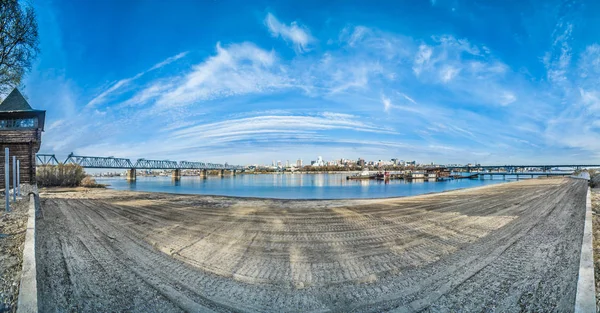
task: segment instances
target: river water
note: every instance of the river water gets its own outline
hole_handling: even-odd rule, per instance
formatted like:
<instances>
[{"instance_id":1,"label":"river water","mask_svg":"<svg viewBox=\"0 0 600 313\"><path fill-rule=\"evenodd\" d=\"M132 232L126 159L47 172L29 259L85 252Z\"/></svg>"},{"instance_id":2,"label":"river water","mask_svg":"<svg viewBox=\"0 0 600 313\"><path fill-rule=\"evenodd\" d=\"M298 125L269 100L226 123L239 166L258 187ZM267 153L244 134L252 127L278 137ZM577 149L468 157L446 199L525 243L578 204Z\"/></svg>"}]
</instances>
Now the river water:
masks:
<instances>
[{"instance_id":1,"label":"river water","mask_svg":"<svg viewBox=\"0 0 600 313\"><path fill-rule=\"evenodd\" d=\"M244 197L256 197L290 199L340 199L363 198L378 198L408 196L495 184L515 180L509 177L505 179L501 176L483 179L463 179L437 182L392 180L388 182L373 180L346 180L347 174L244 174L235 176L216 177L210 176L206 179L195 176L184 176L177 182L166 176L154 177L144 177L138 176L136 183L129 183L123 177L105 178L96 178L98 183L109 184L109 188L120 190L190 194L218 195Z\"/></svg>"}]
</instances>

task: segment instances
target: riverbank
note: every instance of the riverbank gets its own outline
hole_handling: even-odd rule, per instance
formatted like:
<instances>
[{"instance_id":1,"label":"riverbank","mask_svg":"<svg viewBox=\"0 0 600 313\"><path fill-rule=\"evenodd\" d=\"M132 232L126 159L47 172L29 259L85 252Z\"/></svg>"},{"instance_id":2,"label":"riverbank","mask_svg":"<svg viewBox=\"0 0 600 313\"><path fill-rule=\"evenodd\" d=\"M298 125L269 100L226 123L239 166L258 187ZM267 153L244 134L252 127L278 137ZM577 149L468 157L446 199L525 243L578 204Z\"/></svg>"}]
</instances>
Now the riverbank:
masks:
<instances>
[{"instance_id":1,"label":"riverbank","mask_svg":"<svg viewBox=\"0 0 600 313\"><path fill-rule=\"evenodd\" d=\"M16 307L20 283L23 257L23 249L25 238L27 219L27 207L28 201L24 200L20 200L15 204L11 204L11 213L6 213L3 207L0 213L0 312L16 312ZM4 203L4 199L0 200Z\"/></svg>"},{"instance_id":2,"label":"riverbank","mask_svg":"<svg viewBox=\"0 0 600 313\"><path fill-rule=\"evenodd\" d=\"M38 221L37 253L40 308L46 311L130 311L134 312L223 311L383 311L387 310L478 311L494 308L499 311L571 311L574 305L587 189L586 181L571 179L535 179L520 182L420 196L390 199L356 200L290 200L254 199L105 190L41 192L41 208L44 217Z\"/></svg>"}]
</instances>

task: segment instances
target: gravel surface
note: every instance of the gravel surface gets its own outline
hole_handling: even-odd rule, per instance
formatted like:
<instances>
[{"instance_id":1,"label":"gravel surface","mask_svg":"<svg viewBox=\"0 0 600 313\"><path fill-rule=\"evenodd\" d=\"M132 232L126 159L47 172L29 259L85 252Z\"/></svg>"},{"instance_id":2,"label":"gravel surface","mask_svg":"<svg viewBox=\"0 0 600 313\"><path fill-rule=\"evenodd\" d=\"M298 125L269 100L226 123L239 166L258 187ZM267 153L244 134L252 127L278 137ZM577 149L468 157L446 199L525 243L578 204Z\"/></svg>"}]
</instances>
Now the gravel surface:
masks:
<instances>
[{"instance_id":1,"label":"gravel surface","mask_svg":"<svg viewBox=\"0 0 600 313\"><path fill-rule=\"evenodd\" d=\"M402 312L425 311L431 312L486 311L508 312L521 311L541 312L573 310L577 281L587 186L584 180L561 178L534 180L420 196L392 199L315 201L255 199L131 192L109 190L41 191L43 217L38 221L37 246L39 301L41 312L134 312L275 311Z\"/></svg>"},{"instance_id":2,"label":"gravel surface","mask_svg":"<svg viewBox=\"0 0 600 313\"><path fill-rule=\"evenodd\" d=\"M593 216L592 220L593 224L592 228L593 230L593 236L594 270L596 289L596 305L597 309L600 309L600 185L599 187L591 189L592 206Z\"/></svg>"},{"instance_id":3,"label":"gravel surface","mask_svg":"<svg viewBox=\"0 0 600 313\"><path fill-rule=\"evenodd\" d=\"M22 255L26 229L28 202L27 200L20 200L15 204L11 204L11 212L7 214L4 210L4 198L0 198L0 202L3 206L0 210L0 312L16 312L16 307L22 267Z\"/></svg>"}]
</instances>

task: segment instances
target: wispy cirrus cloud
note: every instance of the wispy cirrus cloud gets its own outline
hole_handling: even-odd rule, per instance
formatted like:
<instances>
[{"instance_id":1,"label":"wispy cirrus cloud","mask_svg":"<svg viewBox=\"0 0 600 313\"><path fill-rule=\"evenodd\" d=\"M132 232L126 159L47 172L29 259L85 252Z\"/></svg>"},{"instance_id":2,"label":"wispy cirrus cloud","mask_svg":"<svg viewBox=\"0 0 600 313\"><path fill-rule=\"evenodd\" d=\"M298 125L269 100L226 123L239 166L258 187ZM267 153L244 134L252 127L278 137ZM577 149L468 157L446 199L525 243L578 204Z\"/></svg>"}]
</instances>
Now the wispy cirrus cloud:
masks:
<instances>
[{"instance_id":1,"label":"wispy cirrus cloud","mask_svg":"<svg viewBox=\"0 0 600 313\"><path fill-rule=\"evenodd\" d=\"M175 131L171 134L176 138L193 137L203 138L214 137L221 137L242 134L249 135L270 133L295 132L308 131L312 132L328 130L339 130L374 133L396 134L395 131L373 124L366 123L357 117L347 114L341 114L326 112L318 115L299 116L285 115L276 115L260 116L237 119L232 119L219 122L198 125Z\"/></svg>"},{"instance_id":2,"label":"wispy cirrus cloud","mask_svg":"<svg viewBox=\"0 0 600 313\"><path fill-rule=\"evenodd\" d=\"M272 14L268 13L264 21L265 24L269 30L273 37L279 37L293 44L296 51L300 53L308 51L310 44L316 40L311 35L307 27L304 26L295 21L290 24L289 26L281 22Z\"/></svg>"},{"instance_id":3,"label":"wispy cirrus cloud","mask_svg":"<svg viewBox=\"0 0 600 313\"><path fill-rule=\"evenodd\" d=\"M216 54L210 57L201 63L195 65L186 73L165 78L149 83L148 86L137 92L124 103L130 104L155 103L155 107L159 110L190 105L202 101L208 101L216 99L255 93L262 93L272 89L285 88L290 86L290 80L278 65L278 60L274 52L262 49L251 43L246 42L239 44L232 44L224 47L217 43L216 48Z\"/></svg>"},{"instance_id":4,"label":"wispy cirrus cloud","mask_svg":"<svg viewBox=\"0 0 600 313\"><path fill-rule=\"evenodd\" d=\"M156 64L150 68L133 76L128 78L122 79L113 84L107 89L93 98L93 99L88 102L86 106L90 108L98 105L102 103L110 97L110 96L115 94L118 90L122 89L128 85L132 82L138 79L144 75L152 71L156 70L165 66L173 62L186 56L188 52L183 52L168 58Z\"/></svg>"}]
</instances>

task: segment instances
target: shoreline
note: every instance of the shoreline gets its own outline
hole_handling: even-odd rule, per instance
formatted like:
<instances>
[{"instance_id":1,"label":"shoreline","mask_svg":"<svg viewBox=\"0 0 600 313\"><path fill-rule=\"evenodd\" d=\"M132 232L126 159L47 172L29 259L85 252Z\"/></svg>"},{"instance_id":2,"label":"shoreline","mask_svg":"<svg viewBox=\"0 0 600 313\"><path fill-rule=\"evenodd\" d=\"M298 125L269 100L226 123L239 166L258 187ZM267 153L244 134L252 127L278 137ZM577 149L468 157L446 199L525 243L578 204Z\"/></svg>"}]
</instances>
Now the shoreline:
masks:
<instances>
[{"instance_id":1,"label":"shoreline","mask_svg":"<svg viewBox=\"0 0 600 313\"><path fill-rule=\"evenodd\" d=\"M107 190L119 192L144 193L181 196L199 196L214 197L229 198L239 200L263 200L286 201L342 201L346 200L353 201L368 201L385 200L404 199L412 197L433 196L444 193L453 192L475 190L525 181L530 179L521 179L523 180L500 181L496 183L479 186L468 187L429 192L420 194L401 196L378 197L366 198L287 198L239 196L231 195L212 194L190 193L183 193L159 191L130 190L111 188L111 185L107 185L103 188L73 187L45 187L40 189L40 193L48 192L53 193L52 191L61 190L57 192L85 191L102 190ZM550 179L561 179L562 177L551 178ZM536 179L547 179L549 178L533 178Z\"/></svg>"}]
</instances>

